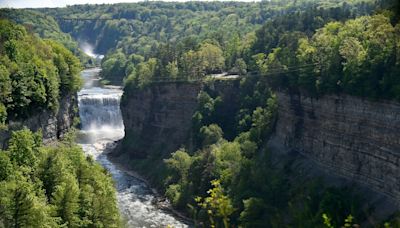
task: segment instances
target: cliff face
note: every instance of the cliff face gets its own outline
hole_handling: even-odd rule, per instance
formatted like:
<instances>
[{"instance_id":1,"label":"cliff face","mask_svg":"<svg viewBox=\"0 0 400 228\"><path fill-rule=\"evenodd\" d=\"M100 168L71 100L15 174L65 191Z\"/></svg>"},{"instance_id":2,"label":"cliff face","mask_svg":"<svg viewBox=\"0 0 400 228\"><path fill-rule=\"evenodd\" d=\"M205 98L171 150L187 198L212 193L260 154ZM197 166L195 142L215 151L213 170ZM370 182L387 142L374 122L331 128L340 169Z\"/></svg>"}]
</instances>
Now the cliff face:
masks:
<instances>
[{"instance_id":1,"label":"cliff face","mask_svg":"<svg viewBox=\"0 0 400 228\"><path fill-rule=\"evenodd\" d=\"M270 139L269 144L275 152L284 156L294 151L301 153L308 160L312 160L330 174L334 173L353 181L357 181L376 191L387 195L400 201L400 103L385 101L373 102L350 96L327 95L317 99L308 97L277 92L279 108L279 113L274 135ZM155 84L143 90L131 91L123 96L121 107L125 128L125 138L114 153L117 157L121 155L125 159L144 158L150 155L163 158L188 142L191 136L192 117L197 107L197 97L200 90L205 89L210 94L215 93L220 96L225 96L224 100L229 100L221 112L221 118L229 118L229 110L235 108L238 91L237 82L227 83L223 82L210 85L206 89L202 84L190 83L175 83Z\"/></svg>"},{"instance_id":2,"label":"cliff face","mask_svg":"<svg viewBox=\"0 0 400 228\"><path fill-rule=\"evenodd\" d=\"M202 86L198 83L164 83L162 84L154 84L142 90L137 90L123 95L121 102L121 110L125 127L125 137L122 145L123 149L119 151L126 153L133 158L143 158L153 152L161 151L171 153L183 145L190 135L192 116L197 106L197 96Z\"/></svg>"},{"instance_id":3,"label":"cliff face","mask_svg":"<svg viewBox=\"0 0 400 228\"><path fill-rule=\"evenodd\" d=\"M162 158L177 150L182 146L189 146L192 131L192 117L198 106L197 98L200 91L205 90L210 94L217 96L221 96L224 101L219 110L220 118L225 118L225 125L221 127L226 129L235 126L229 123L235 122L233 111L238 105L236 99L238 95L237 90L239 84L239 80L217 80L207 85L199 83L166 83L154 84L142 90L129 91L123 95L121 102L121 110L124 122L125 130L125 137L115 155L127 155L132 158L144 158L151 154Z\"/></svg>"},{"instance_id":4,"label":"cliff face","mask_svg":"<svg viewBox=\"0 0 400 228\"><path fill-rule=\"evenodd\" d=\"M349 96L341 96L329 95L318 99L306 97L299 95L290 95L278 92L279 114L275 134L269 143L281 151L297 151L320 164L327 170L364 184L395 199L400 201L400 104L386 101L372 102Z\"/></svg>"},{"instance_id":5,"label":"cliff face","mask_svg":"<svg viewBox=\"0 0 400 228\"><path fill-rule=\"evenodd\" d=\"M40 130L42 131L44 144L45 143L63 136L73 124L73 119L78 116L77 98L76 94L74 95L68 95L63 97L60 101L60 107L58 113L54 113L50 111L46 110L32 116L26 119L19 121L11 121L8 125L8 130L0 130L0 148L5 148L7 142L11 135L11 131L22 129L24 127L26 127L34 132Z\"/></svg>"}]
</instances>

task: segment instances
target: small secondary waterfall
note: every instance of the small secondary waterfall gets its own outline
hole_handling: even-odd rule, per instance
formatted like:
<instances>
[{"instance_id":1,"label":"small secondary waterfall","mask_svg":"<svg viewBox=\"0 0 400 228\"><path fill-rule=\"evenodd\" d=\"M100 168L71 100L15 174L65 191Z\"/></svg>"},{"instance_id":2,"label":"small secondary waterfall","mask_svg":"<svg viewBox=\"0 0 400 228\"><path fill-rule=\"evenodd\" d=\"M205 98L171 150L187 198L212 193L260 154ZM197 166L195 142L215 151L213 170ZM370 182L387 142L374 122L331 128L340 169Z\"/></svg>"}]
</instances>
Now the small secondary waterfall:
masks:
<instances>
[{"instance_id":1,"label":"small secondary waterfall","mask_svg":"<svg viewBox=\"0 0 400 228\"><path fill-rule=\"evenodd\" d=\"M82 147L86 154L90 155L94 158L111 173L116 183L117 195L118 202L121 213L126 221L127 227L164 227L168 226L177 227L187 227L188 225L176 218L169 212L159 208L156 205L157 198L146 184L141 180L120 169L108 159L105 153L106 145L124 137L124 127L120 109L120 100L122 93L122 89L115 87L101 87L98 81L99 67L94 69L84 70L81 74L85 82L84 87L78 94L79 111L81 122L81 129L78 141Z\"/></svg>"}]
</instances>

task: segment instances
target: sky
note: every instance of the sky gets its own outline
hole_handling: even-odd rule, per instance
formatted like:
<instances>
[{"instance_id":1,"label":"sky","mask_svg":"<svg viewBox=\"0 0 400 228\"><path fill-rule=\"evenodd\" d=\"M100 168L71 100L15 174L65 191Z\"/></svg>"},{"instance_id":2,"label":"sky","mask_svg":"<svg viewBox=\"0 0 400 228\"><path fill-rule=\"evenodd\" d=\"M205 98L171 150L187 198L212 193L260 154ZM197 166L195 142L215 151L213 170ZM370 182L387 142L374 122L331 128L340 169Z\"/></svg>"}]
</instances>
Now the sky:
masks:
<instances>
[{"instance_id":1,"label":"sky","mask_svg":"<svg viewBox=\"0 0 400 228\"><path fill-rule=\"evenodd\" d=\"M132 2L137 2L140 0L0 0L0 8L30 8L51 7L64 7L68 5L81 4L99 4L106 3L113 4L111 3ZM175 1L182 2L186 0L170 0ZM240 0L243 1L255 1L253 0Z\"/></svg>"}]
</instances>

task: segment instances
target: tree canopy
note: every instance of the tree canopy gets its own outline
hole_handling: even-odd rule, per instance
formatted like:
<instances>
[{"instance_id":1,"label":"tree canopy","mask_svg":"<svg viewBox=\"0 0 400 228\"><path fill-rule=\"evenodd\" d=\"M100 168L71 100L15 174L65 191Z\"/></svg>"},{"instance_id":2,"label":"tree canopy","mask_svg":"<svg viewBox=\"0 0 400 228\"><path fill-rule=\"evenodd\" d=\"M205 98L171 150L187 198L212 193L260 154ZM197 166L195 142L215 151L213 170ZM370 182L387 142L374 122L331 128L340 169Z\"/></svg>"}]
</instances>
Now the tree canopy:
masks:
<instances>
[{"instance_id":1,"label":"tree canopy","mask_svg":"<svg viewBox=\"0 0 400 228\"><path fill-rule=\"evenodd\" d=\"M14 131L7 150L0 152L0 226L5 227L120 227L121 223L117 206L114 186L111 178L100 165L95 163L90 157L85 157L81 148L71 142L62 142L55 146L42 146L40 133L33 133L26 129Z\"/></svg>"},{"instance_id":2,"label":"tree canopy","mask_svg":"<svg viewBox=\"0 0 400 228\"><path fill-rule=\"evenodd\" d=\"M61 95L77 92L80 89L81 81L79 73L81 68L79 61L69 50L54 41L47 40L43 40L34 35L27 32L24 27L15 24L7 20L0 20L0 79L1 83L0 102L0 119L3 123L9 119L25 118L29 115L44 109L49 109L57 113L59 106L58 102Z\"/></svg>"}]
</instances>

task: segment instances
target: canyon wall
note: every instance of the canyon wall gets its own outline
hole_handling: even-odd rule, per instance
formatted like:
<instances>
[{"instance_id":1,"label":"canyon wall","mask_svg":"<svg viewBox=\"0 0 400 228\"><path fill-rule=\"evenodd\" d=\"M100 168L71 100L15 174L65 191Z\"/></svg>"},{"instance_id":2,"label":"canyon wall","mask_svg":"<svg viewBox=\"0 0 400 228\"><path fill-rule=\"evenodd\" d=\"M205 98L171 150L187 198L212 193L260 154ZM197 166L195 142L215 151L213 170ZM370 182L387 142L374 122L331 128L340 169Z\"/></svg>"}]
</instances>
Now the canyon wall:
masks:
<instances>
[{"instance_id":1,"label":"canyon wall","mask_svg":"<svg viewBox=\"0 0 400 228\"><path fill-rule=\"evenodd\" d=\"M318 98L312 98L296 94L277 92L279 113L274 133L269 142L275 153L285 155L295 151L316 163L329 174L336 174L350 180L363 184L367 187L400 201L400 103L385 101L370 101L346 95L328 95ZM145 158L149 156L165 157L182 146L190 147L188 143L191 136L192 117L197 107L197 95L203 89L210 94L214 93L219 96L224 96L223 102L226 106L221 113L221 118L229 118L231 109L239 102L234 101L238 94L238 81L220 81L206 86L199 83L166 83L154 84L144 89L129 91L122 96L121 107L125 128L125 137L119 145L119 149L115 150L114 155L126 159Z\"/></svg>"},{"instance_id":2,"label":"canyon wall","mask_svg":"<svg viewBox=\"0 0 400 228\"><path fill-rule=\"evenodd\" d=\"M120 153L128 154L132 158L145 158L148 154L156 152L170 153L174 151L184 144L190 136L191 130L192 116L197 106L197 96L202 87L201 83L173 83L165 83L153 84L143 89L138 89L124 93L121 102L121 110L125 127L125 137L121 145Z\"/></svg>"},{"instance_id":3,"label":"canyon wall","mask_svg":"<svg viewBox=\"0 0 400 228\"><path fill-rule=\"evenodd\" d=\"M167 157L171 153L183 146L190 149L190 139L192 135L192 117L198 106L198 95L202 89L215 97L220 96L224 101L219 108L221 118L225 118L226 126L220 126L225 129L235 126L231 122L235 121L232 109L237 108L238 104L235 99L238 95L239 80L216 80L205 84L198 82L180 82L158 83L153 84L144 89L129 90L125 92L121 100L121 108L125 129L125 136L119 147L113 154L117 156L124 154L131 158L145 158L150 155L160 157Z\"/></svg>"},{"instance_id":4,"label":"canyon wall","mask_svg":"<svg viewBox=\"0 0 400 228\"><path fill-rule=\"evenodd\" d=\"M35 132L41 130L43 135L43 139L44 143L57 139L63 136L70 128L73 124L74 118L78 116L77 96L72 94L63 96L63 97L60 101L60 107L58 112L54 113L48 110L45 110L33 115L26 119L17 121L10 121L8 125L8 129L4 130L0 130L0 148L6 148L8 139L11 137L11 131L19 130L25 127Z\"/></svg>"},{"instance_id":5,"label":"canyon wall","mask_svg":"<svg viewBox=\"0 0 400 228\"><path fill-rule=\"evenodd\" d=\"M332 172L363 184L379 192L400 201L400 103L385 101L374 102L346 95L327 95L318 99L307 97L297 94L289 94L278 92L279 114L275 134L269 143L276 149L283 152L297 151L319 164L329 172Z\"/></svg>"}]
</instances>

